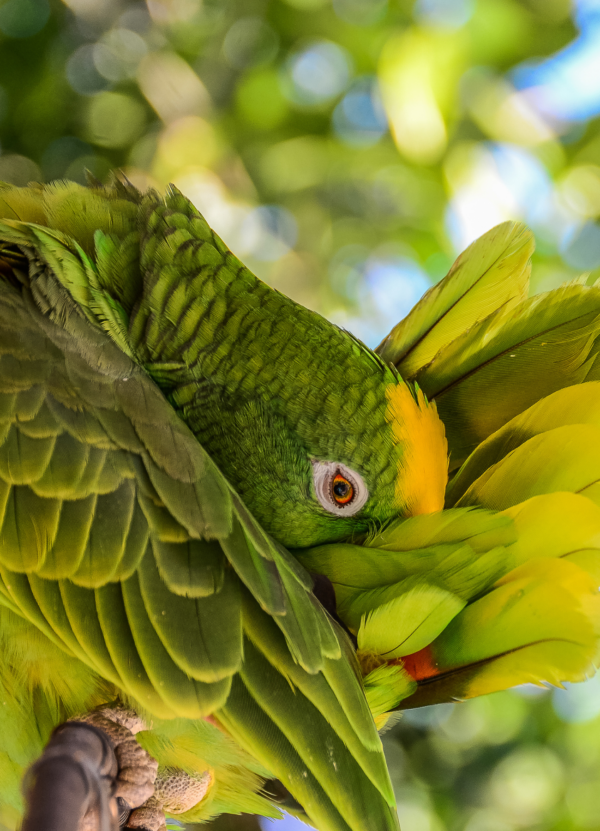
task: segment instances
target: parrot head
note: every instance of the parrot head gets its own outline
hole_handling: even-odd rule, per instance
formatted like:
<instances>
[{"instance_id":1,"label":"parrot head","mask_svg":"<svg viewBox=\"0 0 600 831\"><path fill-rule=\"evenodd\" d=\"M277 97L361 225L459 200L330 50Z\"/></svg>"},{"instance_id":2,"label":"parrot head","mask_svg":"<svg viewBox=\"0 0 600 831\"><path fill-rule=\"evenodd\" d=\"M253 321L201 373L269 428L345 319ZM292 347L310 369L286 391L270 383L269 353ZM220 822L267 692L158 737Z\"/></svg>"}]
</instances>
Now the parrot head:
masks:
<instances>
[{"instance_id":1,"label":"parrot head","mask_svg":"<svg viewBox=\"0 0 600 831\"><path fill-rule=\"evenodd\" d=\"M421 390L404 382L399 375L364 346L352 339L354 348L340 368L325 374L298 364L298 371L290 373L278 395L256 396L242 404L239 395L221 410L223 441L215 443L213 430L211 436L199 435L257 519L279 542L292 549L343 540L358 540L393 518L442 511L448 472L448 457L444 428L433 402L428 402ZM350 340L348 333L337 330L340 336ZM323 378L323 387L314 381Z\"/></svg>"},{"instance_id":2,"label":"parrot head","mask_svg":"<svg viewBox=\"0 0 600 831\"><path fill-rule=\"evenodd\" d=\"M366 394L355 419L330 426L325 447L317 440L316 453L310 453L309 487L306 501L310 506L311 532L328 542L351 538L358 539L395 517L406 517L443 510L448 471L448 457L444 426L433 403L429 403L420 389L410 387L397 376Z\"/></svg>"}]
</instances>

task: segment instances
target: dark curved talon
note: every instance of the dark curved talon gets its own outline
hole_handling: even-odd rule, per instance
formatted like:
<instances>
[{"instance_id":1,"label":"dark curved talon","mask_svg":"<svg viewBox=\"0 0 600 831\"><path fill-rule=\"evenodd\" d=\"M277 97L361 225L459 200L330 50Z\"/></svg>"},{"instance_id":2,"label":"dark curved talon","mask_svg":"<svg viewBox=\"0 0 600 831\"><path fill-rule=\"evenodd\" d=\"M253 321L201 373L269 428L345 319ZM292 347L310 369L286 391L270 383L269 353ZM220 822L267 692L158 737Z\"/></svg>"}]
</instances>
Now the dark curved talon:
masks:
<instances>
[{"instance_id":1,"label":"dark curved talon","mask_svg":"<svg viewBox=\"0 0 600 831\"><path fill-rule=\"evenodd\" d=\"M119 829L124 829L127 825L130 816L132 812L132 809L129 803L124 798L119 796L116 800L118 819L118 823Z\"/></svg>"},{"instance_id":2,"label":"dark curved talon","mask_svg":"<svg viewBox=\"0 0 600 831\"><path fill-rule=\"evenodd\" d=\"M63 724L55 730L42 755L27 773L24 785L26 808L22 831L80 831L87 827L105 831L118 831L116 801L112 797L118 764L111 742L104 732L91 724L76 721Z\"/></svg>"},{"instance_id":3,"label":"dark curved talon","mask_svg":"<svg viewBox=\"0 0 600 831\"><path fill-rule=\"evenodd\" d=\"M283 809L296 816L302 815L306 817L304 810L300 803L294 798L290 792L280 780L274 779L266 781L263 785L262 789L270 799Z\"/></svg>"}]
</instances>

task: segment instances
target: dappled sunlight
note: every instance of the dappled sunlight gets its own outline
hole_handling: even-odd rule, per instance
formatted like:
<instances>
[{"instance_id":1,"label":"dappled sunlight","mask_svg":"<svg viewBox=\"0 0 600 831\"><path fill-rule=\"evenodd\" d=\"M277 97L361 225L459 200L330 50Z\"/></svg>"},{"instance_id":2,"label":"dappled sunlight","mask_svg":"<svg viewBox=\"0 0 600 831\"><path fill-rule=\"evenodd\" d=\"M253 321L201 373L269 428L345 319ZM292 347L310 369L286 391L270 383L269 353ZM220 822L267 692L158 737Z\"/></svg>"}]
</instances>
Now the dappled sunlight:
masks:
<instances>
[{"instance_id":1,"label":"dappled sunlight","mask_svg":"<svg viewBox=\"0 0 600 831\"><path fill-rule=\"evenodd\" d=\"M227 15L198 0L158 0L135 6L68 0L80 36L64 54L64 83L80 101L80 127L34 152L8 152L0 160L1 175L14 182L65 175L83 182L85 167L101 179L118 164L137 182L163 188L170 180L187 193L236 252L247 257L263 279L282 279L282 263L292 250L315 269L314 280L298 284L298 295L373 345L441 275L459 250L499 221L522 218L532 226L539 240L531 285L541 290L600 266L595 254L597 218L600 214L600 146L581 132L595 108L594 44L600 36L596 3L578 0L571 20L563 0L518 7L508 0L498 0L489 7L469 1L418 0L411 14L397 17L386 0L280 0L281 16L251 12ZM343 264L348 246L360 246L362 265ZM389 242L400 246L398 255L379 257L378 247ZM534 62L518 38L537 38ZM36 14L37 25L45 27L43 3ZM572 123L581 131L573 139Z\"/></svg>"}]
</instances>

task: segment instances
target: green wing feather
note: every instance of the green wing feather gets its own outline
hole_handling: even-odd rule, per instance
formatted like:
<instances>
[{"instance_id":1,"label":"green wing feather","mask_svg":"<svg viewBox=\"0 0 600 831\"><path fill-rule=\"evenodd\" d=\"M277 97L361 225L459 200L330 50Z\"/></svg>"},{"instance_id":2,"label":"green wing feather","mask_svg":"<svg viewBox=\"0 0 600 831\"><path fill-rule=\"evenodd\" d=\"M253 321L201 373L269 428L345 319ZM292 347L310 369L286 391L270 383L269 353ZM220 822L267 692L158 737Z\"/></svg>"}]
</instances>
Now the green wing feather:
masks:
<instances>
[{"instance_id":1,"label":"green wing feather","mask_svg":"<svg viewBox=\"0 0 600 831\"><path fill-rule=\"evenodd\" d=\"M600 426L600 382L588 382L559 390L544 398L513 418L479 445L468 458L449 484L446 494L446 505L453 506L462 497L473 482L512 452L533 437L558 427L582 424Z\"/></svg>"},{"instance_id":2,"label":"green wing feather","mask_svg":"<svg viewBox=\"0 0 600 831\"><path fill-rule=\"evenodd\" d=\"M393 329L376 350L383 359L394 364L405 378L412 378L425 366L429 364L440 350L476 323L501 308L510 309L527 296L534 244L531 232L521 223L507 222L497 226L472 243L458 258L445 278L429 290L405 318Z\"/></svg>"},{"instance_id":3,"label":"green wing feather","mask_svg":"<svg viewBox=\"0 0 600 831\"><path fill-rule=\"evenodd\" d=\"M600 633L600 606L598 602L596 581L576 564L559 560L528 563L509 573L489 594L466 607L431 645L405 662L405 667L417 681L417 691L402 703L403 708L473 697L522 683L549 683L560 685L565 681L581 681L593 674L598 657L598 637Z\"/></svg>"},{"instance_id":4,"label":"green wing feather","mask_svg":"<svg viewBox=\"0 0 600 831\"><path fill-rule=\"evenodd\" d=\"M598 379L597 342L600 331L600 287L584 285L585 280L578 280L547 293L526 299L533 241L530 233L518 224L504 223L485 234L462 253L448 275L425 295L409 315L391 333L377 349L384 358L394 363L406 378L417 382L429 399L434 399L445 426L450 456L450 469L455 471L481 442L527 408L559 389Z\"/></svg>"},{"instance_id":5,"label":"green wing feather","mask_svg":"<svg viewBox=\"0 0 600 831\"><path fill-rule=\"evenodd\" d=\"M370 611L361 603L363 611L357 637L358 647L362 653L371 652L388 660L412 654L427 646L446 629L450 622L466 605L466 601L454 593L440 586L419 581L412 588L405 586L401 594L387 601L384 594L375 600L371 595L369 599ZM352 612L356 613L357 604L353 604Z\"/></svg>"},{"instance_id":6,"label":"green wing feather","mask_svg":"<svg viewBox=\"0 0 600 831\"><path fill-rule=\"evenodd\" d=\"M597 339L600 332L600 288L584 286L576 282L527 300L512 310L500 310L454 340L416 378L428 396L435 399L446 428L452 467L457 467L479 443L513 417L558 389L596 378Z\"/></svg>"},{"instance_id":7,"label":"green wing feather","mask_svg":"<svg viewBox=\"0 0 600 831\"><path fill-rule=\"evenodd\" d=\"M387 723L383 708L408 708L467 698L522 683L580 681L593 672L599 657L600 603L597 587L600 576L600 508L584 495L556 491L580 471L580 458L571 457L571 471L564 471L567 460L563 455L556 467L563 467L563 480L550 482L549 492L527 498L528 487L537 481L527 475L523 458L512 467L494 493L504 493L511 507L501 513L492 513L484 476L480 490L471 490L471 508L461 507L394 523L362 546L328 545L305 552L304 563L332 579L341 619L358 635L358 655L378 726ZM595 453L596 478L600 470Z\"/></svg>"},{"instance_id":8,"label":"green wing feather","mask_svg":"<svg viewBox=\"0 0 600 831\"><path fill-rule=\"evenodd\" d=\"M326 575L334 585L339 614L352 631L358 632L364 615L379 606L420 588L447 590L461 600L469 600L486 589L506 571L508 561L507 545L515 541L515 531L510 518L487 511L463 508L414 517L405 521L395 522L361 546L348 544L335 544L317 547L298 554L310 570Z\"/></svg>"},{"instance_id":9,"label":"green wing feather","mask_svg":"<svg viewBox=\"0 0 600 831\"><path fill-rule=\"evenodd\" d=\"M499 462L488 469L469 487L457 504L462 505L478 504L498 510L506 509L537 495L563 491L582 494L597 503L600 499L597 483L600 479L600 427L588 424L578 424L558 427L535 436L518 447Z\"/></svg>"},{"instance_id":10,"label":"green wing feather","mask_svg":"<svg viewBox=\"0 0 600 831\"><path fill-rule=\"evenodd\" d=\"M42 190L0 190L0 255L12 270L9 280L0 279L0 607L36 627L66 654L74 656L100 679L157 718L202 718L218 710L220 720L244 747L284 781L324 831L362 831L366 817L375 817L380 828L397 829L393 796L379 740L366 703L351 648L311 593L312 579L293 557L265 533L136 358L123 332L140 284L139 223L142 211L152 232L157 197L141 198L125 186L109 194L59 185ZM308 717L314 722L299 753L294 749ZM176 315L180 300L175 292L166 313ZM277 644L277 658L264 654L264 643ZM263 617L261 642L250 622ZM161 285L156 281L149 308L160 299ZM150 326L146 331L151 345L161 334ZM256 713L256 723L240 719L239 713ZM221 251L207 246L207 262ZM75 230L67 220L79 209ZM285 750L281 756L272 752L278 741ZM151 236L143 252L151 260ZM277 689L277 702L270 701L270 689ZM130 276L119 281L115 268Z\"/></svg>"},{"instance_id":11,"label":"green wing feather","mask_svg":"<svg viewBox=\"0 0 600 831\"><path fill-rule=\"evenodd\" d=\"M397 829L397 820L393 812L393 794L382 800L380 792L364 774L363 770L345 744L315 705L300 692L296 692L295 716L291 717L289 706L290 685L288 679L275 670L266 657L251 642L245 643L245 661L241 672L234 681L241 688L236 696L245 698L248 708L259 707L263 717L271 720L302 763L303 773L313 777L327 796L325 802L340 814L344 821L330 827L341 828L347 827L359 831L364 828L365 816L376 827L382 829ZM273 769L280 775L286 785L287 765L280 760ZM229 700L223 710L226 727L231 716ZM251 718L245 728L249 731L255 727ZM310 816L310 808L304 806ZM293 794L295 788L289 786Z\"/></svg>"}]
</instances>

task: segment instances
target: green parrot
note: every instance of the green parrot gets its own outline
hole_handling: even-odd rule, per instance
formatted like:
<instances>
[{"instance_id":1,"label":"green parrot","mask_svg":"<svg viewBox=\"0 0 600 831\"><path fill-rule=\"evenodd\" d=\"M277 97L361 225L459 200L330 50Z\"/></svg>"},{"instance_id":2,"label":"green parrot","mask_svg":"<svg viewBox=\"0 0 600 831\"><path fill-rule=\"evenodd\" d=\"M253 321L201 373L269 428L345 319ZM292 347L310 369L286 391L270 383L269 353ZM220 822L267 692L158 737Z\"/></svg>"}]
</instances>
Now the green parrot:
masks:
<instances>
[{"instance_id":1,"label":"green parrot","mask_svg":"<svg viewBox=\"0 0 600 831\"><path fill-rule=\"evenodd\" d=\"M161 805L188 823L239 811L281 816L261 783L278 778L320 831L391 831L399 826L381 743L365 697L353 643L315 597L312 578L287 550L362 538L392 519L442 510L447 472L446 440L435 407L388 362L347 333L261 283L235 258L191 204L174 187L162 198L117 181L105 188L64 183L0 189L0 684L3 715L0 737L0 817L13 825L22 809L19 782L57 724L100 708L103 719L114 701L140 715L136 737L168 778L174 768L193 781L192 799ZM119 794L132 795L122 781Z\"/></svg>"},{"instance_id":2,"label":"green parrot","mask_svg":"<svg viewBox=\"0 0 600 831\"><path fill-rule=\"evenodd\" d=\"M278 816L264 780L277 777L320 831L396 829L394 799L377 735L403 708L469 697L524 682L580 680L592 672L599 654L600 508L594 503L600 390L593 370L600 324L600 289L579 282L527 301L532 237L519 223L504 223L476 242L375 351L264 285L245 269L176 189L162 199L117 182L106 188L62 184L0 190L0 639L0 683L8 727L0 737L1 816L10 824L20 811L19 781L57 724L118 702L146 719L136 738L160 765L155 794L167 791L172 770L195 782L193 805L162 801L167 812L193 823L238 810ZM321 593L316 574L334 587L335 605Z\"/></svg>"}]
</instances>

